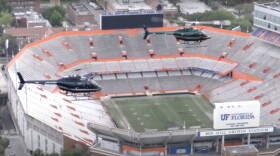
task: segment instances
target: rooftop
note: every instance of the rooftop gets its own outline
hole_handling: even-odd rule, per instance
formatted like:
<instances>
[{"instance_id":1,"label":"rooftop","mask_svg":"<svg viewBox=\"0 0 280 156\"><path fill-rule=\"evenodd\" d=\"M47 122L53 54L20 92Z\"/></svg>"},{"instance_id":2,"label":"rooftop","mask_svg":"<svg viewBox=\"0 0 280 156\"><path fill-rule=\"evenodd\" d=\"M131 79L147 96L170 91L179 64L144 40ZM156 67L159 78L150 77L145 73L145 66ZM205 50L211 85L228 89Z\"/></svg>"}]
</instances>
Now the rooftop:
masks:
<instances>
[{"instance_id":1,"label":"rooftop","mask_svg":"<svg viewBox=\"0 0 280 156\"><path fill-rule=\"evenodd\" d=\"M13 13L16 19L27 18L27 21L46 21L41 14L36 13L38 12L32 11L27 11L25 12L19 12Z\"/></svg>"},{"instance_id":2,"label":"rooftop","mask_svg":"<svg viewBox=\"0 0 280 156\"><path fill-rule=\"evenodd\" d=\"M280 12L280 1L278 2L274 2L268 3L258 4L258 6L264 7L272 10Z\"/></svg>"},{"instance_id":3,"label":"rooftop","mask_svg":"<svg viewBox=\"0 0 280 156\"><path fill-rule=\"evenodd\" d=\"M131 3L122 3L118 1L114 0L112 0L111 5L112 3L112 5L115 9L117 11L127 11L131 12L136 11L149 11L153 9L144 2L142 1L137 1L133 3L129 2Z\"/></svg>"},{"instance_id":4,"label":"rooftop","mask_svg":"<svg viewBox=\"0 0 280 156\"><path fill-rule=\"evenodd\" d=\"M243 154L241 153L245 154L252 153L257 153L258 151L254 145L244 145L240 146L231 146L225 147L226 151L228 151L230 153L234 153Z\"/></svg>"},{"instance_id":5,"label":"rooftop","mask_svg":"<svg viewBox=\"0 0 280 156\"><path fill-rule=\"evenodd\" d=\"M91 11L87 8L88 7L84 5L84 4L80 2L78 3L68 3L69 6L79 15L93 15Z\"/></svg>"},{"instance_id":6,"label":"rooftop","mask_svg":"<svg viewBox=\"0 0 280 156\"><path fill-rule=\"evenodd\" d=\"M182 13L187 14L187 13L189 14L198 13L196 12L201 12L210 11L211 9L204 3L197 0L181 0L181 3L179 3L180 7Z\"/></svg>"},{"instance_id":7,"label":"rooftop","mask_svg":"<svg viewBox=\"0 0 280 156\"><path fill-rule=\"evenodd\" d=\"M62 27L58 28L54 28L40 27L36 27L34 28L9 28L5 29L5 33L8 34L10 34L14 36L24 36L32 34L36 34L49 36L63 31L63 28Z\"/></svg>"}]
</instances>

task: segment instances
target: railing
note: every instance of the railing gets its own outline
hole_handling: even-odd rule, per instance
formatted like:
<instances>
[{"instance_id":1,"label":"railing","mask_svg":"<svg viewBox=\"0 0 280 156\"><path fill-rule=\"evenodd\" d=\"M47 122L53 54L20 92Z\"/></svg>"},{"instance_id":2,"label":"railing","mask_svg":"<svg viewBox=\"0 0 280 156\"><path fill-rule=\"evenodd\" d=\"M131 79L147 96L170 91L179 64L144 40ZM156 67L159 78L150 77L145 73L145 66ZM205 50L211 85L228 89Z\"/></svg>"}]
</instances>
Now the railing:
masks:
<instances>
[{"instance_id":1,"label":"railing","mask_svg":"<svg viewBox=\"0 0 280 156\"><path fill-rule=\"evenodd\" d=\"M280 149L277 149L277 150L270 152L265 152L259 153L259 156L276 156L280 154Z\"/></svg>"},{"instance_id":2,"label":"railing","mask_svg":"<svg viewBox=\"0 0 280 156\"><path fill-rule=\"evenodd\" d=\"M108 156L113 156L111 155L118 156L125 156L122 154L120 154L116 152L111 152L107 150L103 149L105 150L95 147L91 147L90 149L90 153L96 154L100 154Z\"/></svg>"}]
</instances>

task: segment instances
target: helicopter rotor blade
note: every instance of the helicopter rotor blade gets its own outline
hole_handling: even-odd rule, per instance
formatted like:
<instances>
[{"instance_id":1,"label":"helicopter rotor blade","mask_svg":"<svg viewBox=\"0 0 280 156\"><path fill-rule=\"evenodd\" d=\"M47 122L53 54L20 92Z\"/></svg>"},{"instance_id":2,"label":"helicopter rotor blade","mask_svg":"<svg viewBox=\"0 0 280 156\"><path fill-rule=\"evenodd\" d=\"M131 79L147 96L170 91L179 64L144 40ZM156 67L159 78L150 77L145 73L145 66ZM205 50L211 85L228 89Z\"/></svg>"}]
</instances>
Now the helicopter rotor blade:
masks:
<instances>
[{"instance_id":1,"label":"helicopter rotor blade","mask_svg":"<svg viewBox=\"0 0 280 156\"><path fill-rule=\"evenodd\" d=\"M96 75L96 73L94 72L90 72L92 73L89 73L83 76L90 79L93 79Z\"/></svg>"}]
</instances>

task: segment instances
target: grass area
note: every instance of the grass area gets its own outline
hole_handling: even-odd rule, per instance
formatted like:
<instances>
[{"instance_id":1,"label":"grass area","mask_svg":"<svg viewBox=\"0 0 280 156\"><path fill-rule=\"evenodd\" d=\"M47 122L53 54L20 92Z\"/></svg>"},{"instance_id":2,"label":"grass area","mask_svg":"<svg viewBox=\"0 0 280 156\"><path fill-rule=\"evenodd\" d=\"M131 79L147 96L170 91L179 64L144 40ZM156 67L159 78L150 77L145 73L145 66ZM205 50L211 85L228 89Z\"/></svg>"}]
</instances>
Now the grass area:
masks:
<instances>
[{"instance_id":1,"label":"grass area","mask_svg":"<svg viewBox=\"0 0 280 156\"><path fill-rule=\"evenodd\" d=\"M177 127L183 130L184 122L187 129L191 126L212 127L213 124L211 118L212 120L213 109L210 103L201 96L197 95L180 94L182 95L167 95L163 96L143 97L119 98L111 99L103 102L104 104L110 114L112 118L115 122L120 128L126 129L130 128L137 132L143 132L146 130L156 129L160 131L165 130L169 128L173 128Z\"/></svg>"}]
</instances>

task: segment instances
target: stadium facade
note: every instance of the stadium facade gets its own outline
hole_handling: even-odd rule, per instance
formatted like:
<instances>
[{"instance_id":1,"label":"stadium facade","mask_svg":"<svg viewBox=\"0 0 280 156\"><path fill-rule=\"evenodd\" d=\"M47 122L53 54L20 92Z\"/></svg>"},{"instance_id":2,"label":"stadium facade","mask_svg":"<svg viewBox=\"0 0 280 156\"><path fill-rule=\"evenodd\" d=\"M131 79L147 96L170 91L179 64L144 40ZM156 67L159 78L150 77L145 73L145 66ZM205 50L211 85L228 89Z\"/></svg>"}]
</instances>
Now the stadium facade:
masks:
<instances>
[{"instance_id":1,"label":"stadium facade","mask_svg":"<svg viewBox=\"0 0 280 156\"><path fill-rule=\"evenodd\" d=\"M136 29L118 31L110 30L102 30L79 32L65 32L51 36L30 44L23 48L7 66L9 101L9 106L21 137L28 151L33 151L39 148L45 153L60 152L63 148L72 147L76 144L81 144L90 147L92 151L101 153L112 152L133 155L153 155L186 154L219 151L223 146L249 144L270 148L274 145L279 146L280 142L279 122L280 118L279 97L279 82L280 74L278 68L279 48L250 37L250 34L205 27L204 30L213 38L204 42L205 46L193 48L185 48L185 45L178 43L173 36L152 36L147 40L143 40L142 30ZM148 96L160 94L181 93L194 93L202 95L212 103L259 100L260 106L260 127L238 130L222 130L216 131L211 127L205 127L201 125L187 127L182 124L178 126L170 126L168 130L160 131L154 129L139 133L134 131L129 126L120 130L102 103L102 100L118 96ZM25 85L22 90L17 90L19 81L15 72L21 72L25 80L48 80L57 79L65 76L78 74L83 75L93 71L97 73L95 79L103 88L102 93L96 93L91 99L79 94L76 100L73 96L67 96L55 86ZM169 28L155 28L151 31L175 30L179 28L170 26ZM267 55L268 50L271 55Z\"/></svg>"},{"instance_id":2,"label":"stadium facade","mask_svg":"<svg viewBox=\"0 0 280 156\"><path fill-rule=\"evenodd\" d=\"M254 25L257 29L252 33L252 35L265 41L279 46L280 44L280 2L275 1L275 2L260 4L255 4L254 9Z\"/></svg>"}]
</instances>

